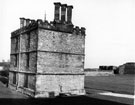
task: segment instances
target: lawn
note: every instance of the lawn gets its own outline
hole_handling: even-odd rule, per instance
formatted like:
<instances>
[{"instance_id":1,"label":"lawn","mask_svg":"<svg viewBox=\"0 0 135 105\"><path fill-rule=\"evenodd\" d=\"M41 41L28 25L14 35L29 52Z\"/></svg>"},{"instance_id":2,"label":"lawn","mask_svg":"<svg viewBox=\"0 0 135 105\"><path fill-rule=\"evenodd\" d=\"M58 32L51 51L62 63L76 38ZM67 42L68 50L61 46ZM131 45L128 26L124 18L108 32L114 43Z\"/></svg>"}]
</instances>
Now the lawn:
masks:
<instances>
[{"instance_id":1,"label":"lawn","mask_svg":"<svg viewBox=\"0 0 135 105\"><path fill-rule=\"evenodd\" d=\"M90 89L99 90L103 90L108 91L121 93L126 94L134 94L134 81L135 77L134 77L135 75L117 75L113 76L86 76L85 79L85 88L87 93Z\"/></svg>"}]
</instances>

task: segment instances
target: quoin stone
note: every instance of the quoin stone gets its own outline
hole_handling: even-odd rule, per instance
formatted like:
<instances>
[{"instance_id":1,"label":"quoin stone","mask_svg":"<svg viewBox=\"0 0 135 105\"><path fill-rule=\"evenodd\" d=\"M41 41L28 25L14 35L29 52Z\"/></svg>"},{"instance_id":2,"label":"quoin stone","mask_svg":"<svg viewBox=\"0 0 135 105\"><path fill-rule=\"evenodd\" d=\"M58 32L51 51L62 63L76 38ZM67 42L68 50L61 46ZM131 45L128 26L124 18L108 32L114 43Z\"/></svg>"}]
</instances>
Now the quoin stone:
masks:
<instances>
[{"instance_id":1,"label":"quoin stone","mask_svg":"<svg viewBox=\"0 0 135 105\"><path fill-rule=\"evenodd\" d=\"M57 2L54 3L55 7L54 20L50 22L46 20L44 21L40 19L36 20L23 18L24 17L20 18L20 28L15 31L11 32L11 52L10 56L11 62L9 76L9 88L16 90L33 97L53 97L61 95L59 94L72 95L85 95L84 84L84 72L85 42L85 27L78 28L80 27L72 25L72 12L73 6Z\"/></svg>"}]
</instances>

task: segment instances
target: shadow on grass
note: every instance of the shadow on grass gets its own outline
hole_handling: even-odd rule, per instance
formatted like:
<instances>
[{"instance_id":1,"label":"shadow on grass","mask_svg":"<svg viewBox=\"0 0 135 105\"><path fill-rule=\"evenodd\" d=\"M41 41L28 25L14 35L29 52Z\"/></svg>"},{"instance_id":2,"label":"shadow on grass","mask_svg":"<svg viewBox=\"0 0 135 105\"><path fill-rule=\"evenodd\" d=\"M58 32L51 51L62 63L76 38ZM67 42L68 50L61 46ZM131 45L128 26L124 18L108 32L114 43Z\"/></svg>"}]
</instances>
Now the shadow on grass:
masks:
<instances>
[{"instance_id":1,"label":"shadow on grass","mask_svg":"<svg viewBox=\"0 0 135 105\"><path fill-rule=\"evenodd\" d=\"M73 97L63 97L49 98L51 99L47 98L40 98L36 99L32 98L26 99L0 99L0 105L126 105L128 104L124 104L110 101L104 100L102 100L98 99L85 96L75 96L77 97L73 96L75 97L71 96Z\"/></svg>"}]
</instances>

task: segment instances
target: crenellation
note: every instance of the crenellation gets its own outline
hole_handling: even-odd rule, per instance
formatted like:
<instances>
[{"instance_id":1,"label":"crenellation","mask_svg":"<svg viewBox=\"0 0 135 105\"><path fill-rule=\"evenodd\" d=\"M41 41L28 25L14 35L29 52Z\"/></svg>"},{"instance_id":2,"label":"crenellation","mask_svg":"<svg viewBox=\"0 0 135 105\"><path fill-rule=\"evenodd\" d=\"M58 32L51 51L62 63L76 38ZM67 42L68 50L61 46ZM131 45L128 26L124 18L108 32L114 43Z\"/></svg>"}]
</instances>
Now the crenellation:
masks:
<instances>
[{"instance_id":1,"label":"crenellation","mask_svg":"<svg viewBox=\"0 0 135 105\"><path fill-rule=\"evenodd\" d=\"M75 30L76 35L80 35L79 34L80 31L78 25L77 27L76 25Z\"/></svg>"},{"instance_id":2,"label":"crenellation","mask_svg":"<svg viewBox=\"0 0 135 105\"><path fill-rule=\"evenodd\" d=\"M83 27L81 27L81 33L82 35L86 35L85 32L86 29Z\"/></svg>"},{"instance_id":3,"label":"crenellation","mask_svg":"<svg viewBox=\"0 0 135 105\"><path fill-rule=\"evenodd\" d=\"M25 19L26 21L26 26L29 26L30 24L30 19Z\"/></svg>"},{"instance_id":4,"label":"crenellation","mask_svg":"<svg viewBox=\"0 0 135 105\"><path fill-rule=\"evenodd\" d=\"M20 28L21 29L15 30L17 31L12 32L12 37L19 35L20 33L24 33L33 29L36 28L40 27L43 28L50 30L58 31L70 33L74 33L75 30L76 32L75 31L76 35L79 35L80 32L82 33L80 35L85 35L85 28L81 28L81 29L77 26L74 27L74 25L68 22L59 23L54 21L52 22L45 21L44 23L42 19L38 19L37 21L33 20L28 24L27 22L28 25L25 26ZM28 18L27 20L29 20Z\"/></svg>"}]
</instances>

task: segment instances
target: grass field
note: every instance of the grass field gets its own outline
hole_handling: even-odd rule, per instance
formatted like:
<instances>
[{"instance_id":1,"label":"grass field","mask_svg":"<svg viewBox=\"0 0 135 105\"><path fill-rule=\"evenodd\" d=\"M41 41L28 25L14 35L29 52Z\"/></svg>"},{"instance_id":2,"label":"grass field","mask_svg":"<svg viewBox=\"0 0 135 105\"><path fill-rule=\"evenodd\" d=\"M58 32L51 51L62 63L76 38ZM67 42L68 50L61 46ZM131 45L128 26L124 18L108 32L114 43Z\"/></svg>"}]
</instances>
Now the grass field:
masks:
<instances>
[{"instance_id":1,"label":"grass field","mask_svg":"<svg viewBox=\"0 0 135 105\"><path fill-rule=\"evenodd\" d=\"M133 105L133 100L131 99L121 98L117 97L105 96L97 94L88 94L84 96L79 96L65 97L47 98L42 98L37 99L29 98L23 94L20 93L12 90L6 87L1 83L0 84L0 105L38 105L47 105L45 104L52 105L57 105L55 104L62 105ZM102 91L104 90L121 93L133 94L134 88L134 76L132 75L125 75L121 76L115 75L117 76L86 76L85 79L85 84L86 92L92 93L92 91L95 91L95 93L98 91ZM3 80L2 81L3 83Z\"/></svg>"},{"instance_id":2,"label":"grass field","mask_svg":"<svg viewBox=\"0 0 135 105\"><path fill-rule=\"evenodd\" d=\"M126 94L134 94L134 81L135 77L134 77L135 75L116 75L114 76L86 76L85 79L85 86L86 92L89 92L90 89L101 90L114 92Z\"/></svg>"}]
</instances>

